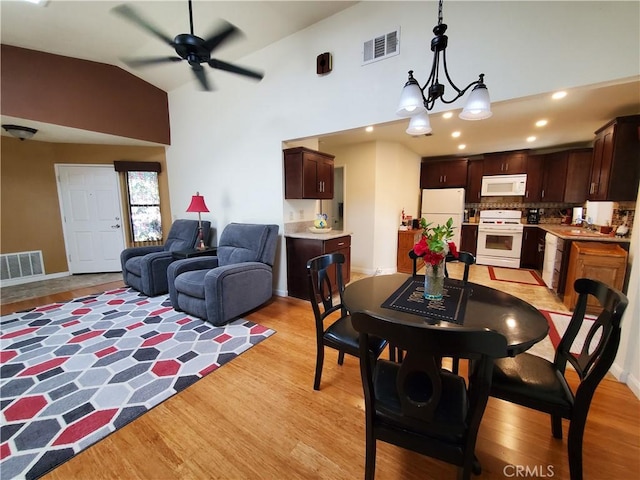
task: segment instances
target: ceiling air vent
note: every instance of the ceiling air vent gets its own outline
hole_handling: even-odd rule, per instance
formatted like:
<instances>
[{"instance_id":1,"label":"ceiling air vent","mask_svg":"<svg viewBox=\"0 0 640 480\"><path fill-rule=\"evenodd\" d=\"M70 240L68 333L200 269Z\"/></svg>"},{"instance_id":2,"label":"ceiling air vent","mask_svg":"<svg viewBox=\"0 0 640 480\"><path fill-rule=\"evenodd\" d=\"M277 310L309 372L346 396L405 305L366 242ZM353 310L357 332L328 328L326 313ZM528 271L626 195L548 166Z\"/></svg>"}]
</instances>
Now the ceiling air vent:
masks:
<instances>
[{"instance_id":1,"label":"ceiling air vent","mask_svg":"<svg viewBox=\"0 0 640 480\"><path fill-rule=\"evenodd\" d=\"M377 36L370 40L365 41L363 47L363 60L362 64L365 65L374 62L399 54L399 28L385 34Z\"/></svg>"}]
</instances>

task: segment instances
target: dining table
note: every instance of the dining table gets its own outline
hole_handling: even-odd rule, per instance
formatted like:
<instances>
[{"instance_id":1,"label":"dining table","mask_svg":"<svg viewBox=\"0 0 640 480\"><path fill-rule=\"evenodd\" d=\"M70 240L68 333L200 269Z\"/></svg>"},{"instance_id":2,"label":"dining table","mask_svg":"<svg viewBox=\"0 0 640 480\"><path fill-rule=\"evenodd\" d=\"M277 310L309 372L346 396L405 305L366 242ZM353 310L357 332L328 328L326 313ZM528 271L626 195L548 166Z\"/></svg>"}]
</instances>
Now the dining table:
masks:
<instances>
[{"instance_id":1,"label":"dining table","mask_svg":"<svg viewBox=\"0 0 640 480\"><path fill-rule=\"evenodd\" d=\"M508 293L484 285L448 278L444 279L444 295L442 300L427 300L422 297L424 277L399 274L377 275L363 278L347 285L343 293L343 303L350 312L364 312L393 323L415 325L430 325L444 328L459 327L473 329L485 328L499 332L507 339L507 356L514 356L527 350L547 336L549 329L548 322L541 312L529 303Z\"/></svg>"}]
</instances>

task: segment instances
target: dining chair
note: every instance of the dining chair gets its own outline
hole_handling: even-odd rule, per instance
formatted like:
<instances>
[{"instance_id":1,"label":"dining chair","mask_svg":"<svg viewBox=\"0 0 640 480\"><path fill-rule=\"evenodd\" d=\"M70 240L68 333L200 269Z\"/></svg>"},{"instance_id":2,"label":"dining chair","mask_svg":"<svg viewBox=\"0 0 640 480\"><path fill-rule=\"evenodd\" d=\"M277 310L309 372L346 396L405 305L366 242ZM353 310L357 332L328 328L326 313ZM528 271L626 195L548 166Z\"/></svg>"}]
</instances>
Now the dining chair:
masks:
<instances>
[{"instance_id":1,"label":"dining chair","mask_svg":"<svg viewBox=\"0 0 640 480\"><path fill-rule=\"evenodd\" d=\"M365 479L373 479L375 475L376 443L380 440L458 466L458 478L469 480L471 471L480 475L481 467L475 456L475 447L479 426L488 400L494 359L508 354L506 338L497 332L486 329L474 330L460 327L444 328L421 323L409 325L390 322L365 313L353 312L353 326L359 332L360 366L364 392L366 429ZM406 351L402 364L378 358L375 364L368 352L373 337L384 338ZM439 366L442 356L453 356L472 359L473 370L469 372L469 381Z\"/></svg>"},{"instance_id":2,"label":"dining chair","mask_svg":"<svg viewBox=\"0 0 640 480\"><path fill-rule=\"evenodd\" d=\"M309 298L314 314L316 337L316 366L314 382L314 390L319 390L321 380L324 358L324 346L338 350L338 364L342 366L345 353L355 357L359 356L358 334L353 328L351 317L343 303L342 297L344 290L344 284L342 270L345 260L344 254L339 253L332 253L314 257L307 262L307 270L309 293ZM371 341L371 354L377 359L387 344L385 340L378 338ZM325 320L332 323L325 329Z\"/></svg>"},{"instance_id":3,"label":"dining chair","mask_svg":"<svg viewBox=\"0 0 640 480\"><path fill-rule=\"evenodd\" d=\"M470 266L475 263L475 257L472 253L464 251L459 251L457 260L455 257L451 256L451 260L448 255L445 265L445 276L449 278L449 276L446 266L447 262L456 260L464 263L464 271L462 281L464 285L468 282ZM399 350L394 346L390 346L390 354L392 359L396 358L401 362L403 357L403 352ZM413 276L417 276L417 256L411 249L409 252L409 256L413 261ZM457 374L459 370L459 358L452 358L452 366L451 371Z\"/></svg>"},{"instance_id":4,"label":"dining chair","mask_svg":"<svg viewBox=\"0 0 640 480\"><path fill-rule=\"evenodd\" d=\"M620 325L622 316L628 304L627 297L621 292L597 280L582 278L575 281L574 288L578 295L576 306L567 328L557 348L553 362L531 354L523 353L511 358L498 359L495 364L490 395L507 401L550 414L552 435L557 439L562 439L562 418L569 419L568 444L568 454L571 480L583 479L582 462L582 442L585 425L593 395L598 385L613 363L619 346L621 330ZM589 297L595 297L603 309L589 329L579 353L572 353L572 345L585 321L585 313ZM578 374L580 382L574 393L565 377L565 369L568 362Z\"/></svg>"},{"instance_id":5,"label":"dining chair","mask_svg":"<svg viewBox=\"0 0 640 480\"><path fill-rule=\"evenodd\" d=\"M454 256L447 256L445 264L445 276L448 277L448 272L446 266L447 262L455 261L459 261L465 264L463 276L462 280L465 284L468 282L469 272L469 267L475 263L475 257L472 253L464 251L459 251L457 260ZM415 276L417 275L417 260L418 256L414 252L413 250L410 250L408 254L411 259L412 259L413 263L412 275Z\"/></svg>"}]
</instances>

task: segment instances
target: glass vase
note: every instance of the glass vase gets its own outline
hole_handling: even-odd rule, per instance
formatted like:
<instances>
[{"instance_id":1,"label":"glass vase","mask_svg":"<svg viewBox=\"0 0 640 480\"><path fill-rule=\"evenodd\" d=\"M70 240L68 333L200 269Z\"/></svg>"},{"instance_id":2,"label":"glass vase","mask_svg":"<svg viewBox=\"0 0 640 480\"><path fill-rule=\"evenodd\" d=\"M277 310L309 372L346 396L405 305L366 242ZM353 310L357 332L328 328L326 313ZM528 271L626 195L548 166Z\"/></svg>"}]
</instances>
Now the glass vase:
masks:
<instances>
[{"instance_id":1,"label":"glass vase","mask_svg":"<svg viewBox=\"0 0 640 480\"><path fill-rule=\"evenodd\" d=\"M430 300L441 300L443 297L444 281L445 259L443 258L440 262L434 265L425 262L425 269L424 298Z\"/></svg>"}]
</instances>

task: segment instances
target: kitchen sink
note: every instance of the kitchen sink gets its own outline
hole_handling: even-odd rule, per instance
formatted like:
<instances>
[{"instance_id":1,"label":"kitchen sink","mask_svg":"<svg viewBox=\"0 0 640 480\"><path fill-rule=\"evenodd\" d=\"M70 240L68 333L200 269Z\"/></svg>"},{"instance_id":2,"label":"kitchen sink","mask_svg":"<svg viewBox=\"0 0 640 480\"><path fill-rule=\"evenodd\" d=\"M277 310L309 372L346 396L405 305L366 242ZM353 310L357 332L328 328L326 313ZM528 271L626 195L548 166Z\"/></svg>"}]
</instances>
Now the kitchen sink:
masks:
<instances>
[{"instance_id":1,"label":"kitchen sink","mask_svg":"<svg viewBox=\"0 0 640 480\"><path fill-rule=\"evenodd\" d=\"M590 230L574 228L575 229L571 229L563 230L560 232L565 235L575 236L592 237L600 237L609 236L604 234Z\"/></svg>"}]
</instances>

